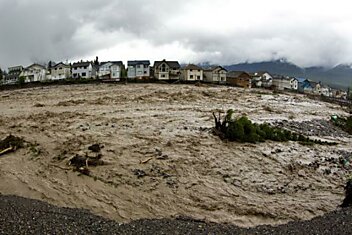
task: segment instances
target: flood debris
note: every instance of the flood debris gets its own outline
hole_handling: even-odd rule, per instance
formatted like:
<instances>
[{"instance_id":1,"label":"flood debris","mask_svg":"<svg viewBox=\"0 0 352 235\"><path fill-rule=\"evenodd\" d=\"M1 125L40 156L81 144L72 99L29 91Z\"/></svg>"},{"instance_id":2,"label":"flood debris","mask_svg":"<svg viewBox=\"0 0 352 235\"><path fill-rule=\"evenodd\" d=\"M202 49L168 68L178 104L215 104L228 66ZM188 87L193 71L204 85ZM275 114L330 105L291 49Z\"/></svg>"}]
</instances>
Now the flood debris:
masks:
<instances>
[{"instance_id":1,"label":"flood debris","mask_svg":"<svg viewBox=\"0 0 352 235\"><path fill-rule=\"evenodd\" d=\"M105 164L103 160L101 160L102 155L98 155L98 156L94 158L86 156L81 156L77 154L77 155L72 158L69 160L69 164L72 165L76 167L80 167L87 166L85 167L94 166L100 166Z\"/></svg>"},{"instance_id":2,"label":"flood debris","mask_svg":"<svg viewBox=\"0 0 352 235\"><path fill-rule=\"evenodd\" d=\"M102 154L100 153L102 146L98 144L94 144L90 146L87 149L97 154L94 156L90 156L90 155L86 153L87 154L83 156L79 154L77 154L69 160L68 164L74 167L74 170L80 172L81 174L89 176L90 175L90 171L89 167L93 167L105 165L105 163L102 159Z\"/></svg>"},{"instance_id":3,"label":"flood debris","mask_svg":"<svg viewBox=\"0 0 352 235\"><path fill-rule=\"evenodd\" d=\"M90 172L89 167L92 166L100 166L105 164L106 163L102 160L101 159L102 155L97 155L97 157L93 158L86 156L81 156L77 154L77 155L73 157L69 160L69 164L70 166L74 166L74 170L79 172L82 174L86 175L90 175Z\"/></svg>"},{"instance_id":4,"label":"flood debris","mask_svg":"<svg viewBox=\"0 0 352 235\"><path fill-rule=\"evenodd\" d=\"M8 135L7 137L0 141L0 156L4 155L8 153L16 151L18 149L23 147L24 145L24 141L22 138L11 135Z\"/></svg>"},{"instance_id":5,"label":"flood debris","mask_svg":"<svg viewBox=\"0 0 352 235\"><path fill-rule=\"evenodd\" d=\"M103 146L99 144L94 144L90 146L89 145L88 149L93 152L95 153L99 153L104 146Z\"/></svg>"},{"instance_id":6,"label":"flood debris","mask_svg":"<svg viewBox=\"0 0 352 235\"><path fill-rule=\"evenodd\" d=\"M141 178L145 177L147 175L145 171L138 169L134 169L133 171L134 175L136 175L138 179Z\"/></svg>"},{"instance_id":7,"label":"flood debris","mask_svg":"<svg viewBox=\"0 0 352 235\"><path fill-rule=\"evenodd\" d=\"M150 157L142 161L140 161L140 164L145 164L152 160L154 157Z\"/></svg>"}]
</instances>

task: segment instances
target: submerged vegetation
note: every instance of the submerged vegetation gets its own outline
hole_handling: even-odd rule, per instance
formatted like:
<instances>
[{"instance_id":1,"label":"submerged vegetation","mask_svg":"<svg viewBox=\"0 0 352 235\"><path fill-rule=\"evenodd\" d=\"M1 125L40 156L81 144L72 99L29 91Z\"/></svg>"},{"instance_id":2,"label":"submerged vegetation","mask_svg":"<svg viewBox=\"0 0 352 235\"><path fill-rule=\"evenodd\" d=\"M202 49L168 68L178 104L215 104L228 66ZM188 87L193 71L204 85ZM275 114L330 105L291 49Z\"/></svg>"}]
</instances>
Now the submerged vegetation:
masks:
<instances>
[{"instance_id":1,"label":"submerged vegetation","mask_svg":"<svg viewBox=\"0 0 352 235\"><path fill-rule=\"evenodd\" d=\"M343 131L347 132L347 133L352 135L352 116L350 116L346 118L341 117L337 116L332 116L331 119L335 126L336 126L340 127Z\"/></svg>"},{"instance_id":2,"label":"submerged vegetation","mask_svg":"<svg viewBox=\"0 0 352 235\"><path fill-rule=\"evenodd\" d=\"M238 118L233 118L234 111L231 109L227 111L226 116L221 120L220 112L217 118L214 112L213 114L215 122L215 133L219 135L221 138L226 139L230 141L245 142L253 143L262 142L269 140L281 142L290 141L298 141L303 144L308 145L317 144L336 145L336 143L325 142L320 140L313 140L301 134L298 134L291 131L276 127L273 127L266 123L262 124L258 124L254 123L245 116L242 116Z\"/></svg>"}]
</instances>

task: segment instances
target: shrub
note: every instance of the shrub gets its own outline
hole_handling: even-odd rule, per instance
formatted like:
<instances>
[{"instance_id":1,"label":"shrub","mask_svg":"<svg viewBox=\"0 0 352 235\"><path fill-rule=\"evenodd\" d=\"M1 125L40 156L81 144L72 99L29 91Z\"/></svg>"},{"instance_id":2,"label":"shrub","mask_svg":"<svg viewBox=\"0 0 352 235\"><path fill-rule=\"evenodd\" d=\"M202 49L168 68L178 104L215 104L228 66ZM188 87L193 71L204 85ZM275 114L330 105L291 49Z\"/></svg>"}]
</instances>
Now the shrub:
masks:
<instances>
[{"instance_id":1,"label":"shrub","mask_svg":"<svg viewBox=\"0 0 352 235\"><path fill-rule=\"evenodd\" d=\"M220 136L231 141L245 142L254 143L259 142L263 142L266 140L278 141L282 142L289 141L298 141L303 144L308 145L319 144L334 145L337 143L331 143L323 142L319 140L312 140L300 134L295 133L288 130L282 129L276 127L272 127L266 123L257 125L259 124L252 123L245 115L239 118L233 119L232 114L233 116L234 110L229 110L226 115L222 121L220 119L220 114L218 119L214 113L213 114L215 121L215 125L216 133ZM352 125L352 119L351 122Z\"/></svg>"},{"instance_id":2,"label":"shrub","mask_svg":"<svg viewBox=\"0 0 352 235\"><path fill-rule=\"evenodd\" d=\"M346 118L336 116L335 118L332 118L334 125L339 127L344 131L350 134L352 134L352 116L350 116Z\"/></svg>"}]
</instances>

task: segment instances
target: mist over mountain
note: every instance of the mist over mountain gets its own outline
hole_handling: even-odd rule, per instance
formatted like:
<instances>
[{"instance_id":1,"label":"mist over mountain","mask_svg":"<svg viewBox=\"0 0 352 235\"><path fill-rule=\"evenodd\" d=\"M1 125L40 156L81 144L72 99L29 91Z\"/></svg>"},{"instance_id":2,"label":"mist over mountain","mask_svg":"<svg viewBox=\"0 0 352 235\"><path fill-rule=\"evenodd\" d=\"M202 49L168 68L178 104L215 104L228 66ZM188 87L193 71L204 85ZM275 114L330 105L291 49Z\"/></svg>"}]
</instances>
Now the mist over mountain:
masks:
<instances>
[{"instance_id":1,"label":"mist over mountain","mask_svg":"<svg viewBox=\"0 0 352 235\"><path fill-rule=\"evenodd\" d=\"M318 82L320 81L325 84L329 85L333 87L346 89L348 87L352 86L352 67L349 65L341 64L336 66L332 68L318 67L311 67L303 68L291 63L284 59L279 59L281 60L270 61L251 63L243 63L224 66L228 71L233 70L251 72L266 71L273 74L287 75L288 76L303 77Z\"/></svg>"}]
</instances>

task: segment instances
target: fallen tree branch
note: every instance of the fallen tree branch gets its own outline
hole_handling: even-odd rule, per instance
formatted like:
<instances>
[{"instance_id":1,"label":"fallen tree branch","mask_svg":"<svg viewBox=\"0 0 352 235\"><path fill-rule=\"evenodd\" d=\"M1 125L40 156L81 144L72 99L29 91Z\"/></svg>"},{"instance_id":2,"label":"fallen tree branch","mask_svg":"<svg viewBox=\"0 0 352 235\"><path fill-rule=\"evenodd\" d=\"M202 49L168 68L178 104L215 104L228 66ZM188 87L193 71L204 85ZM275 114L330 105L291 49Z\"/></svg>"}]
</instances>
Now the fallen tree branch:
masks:
<instances>
[{"instance_id":1,"label":"fallen tree branch","mask_svg":"<svg viewBox=\"0 0 352 235\"><path fill-rule=\"evenodd\" d=\"M8 148L3 150L0 152L0 156L1 156L7 153L14 151L14 149L12 146Z\"/></svg>"},{"instance_id":2,"label":"fallen tree branch","mask_svg":"<svg viewBox=\"0 0 352 235\"><path fill-rule=\"evenodd\" d=\"M145 164L152 160L154 157L151 157L143 161L140 161L140 164Z\"/></svg>"}]
</instances>

